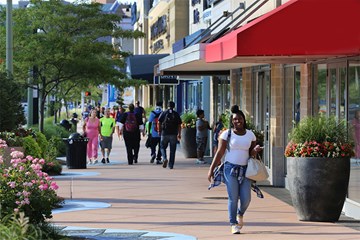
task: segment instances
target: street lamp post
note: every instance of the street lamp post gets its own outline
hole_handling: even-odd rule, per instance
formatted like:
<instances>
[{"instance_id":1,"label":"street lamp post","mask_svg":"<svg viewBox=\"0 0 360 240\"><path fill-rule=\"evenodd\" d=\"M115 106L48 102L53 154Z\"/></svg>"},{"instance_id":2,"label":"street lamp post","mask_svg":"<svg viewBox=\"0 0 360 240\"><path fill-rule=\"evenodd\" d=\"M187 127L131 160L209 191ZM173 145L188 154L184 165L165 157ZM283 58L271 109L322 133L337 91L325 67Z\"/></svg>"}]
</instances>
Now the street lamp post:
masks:
<instances>
[{"instance_id":1,"label":"street lamp post","mask_svg":"<svg viewBox=\"0 0 360 240\"><path fill-rule=\"evenodd\" d=\"M8 74L10 77L13 73L13 41L12 22L12 0L7 0L6 13L6 68L8 72Z\"/></svg>"},{"instance_id":2,"label":"street lamp post","mask_svg":"<svg viewBox=\"0 0 360 240\"><path fill-rule=\"evenodd\" d=\"M29 70L28 82L27 97L27 102L28 106L27 113L27 126L29 127L33 125L33 89L29 86L31 86L33 76L32 71L33 70Z\"/></svg>"}]
</instances>

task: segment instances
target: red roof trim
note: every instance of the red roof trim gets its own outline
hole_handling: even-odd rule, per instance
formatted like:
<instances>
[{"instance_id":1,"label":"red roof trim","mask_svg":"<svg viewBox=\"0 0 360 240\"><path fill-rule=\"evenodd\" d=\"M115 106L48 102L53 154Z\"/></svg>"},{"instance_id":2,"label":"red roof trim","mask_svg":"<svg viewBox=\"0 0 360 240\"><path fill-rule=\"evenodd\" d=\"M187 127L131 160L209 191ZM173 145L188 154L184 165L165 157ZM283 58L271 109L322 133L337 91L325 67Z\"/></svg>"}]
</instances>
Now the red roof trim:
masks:
<instances>
[{"instance_id":1,"label":"red roof trim","mask_svg":"<svg viewBox=\"0 0 360 240\"><path fill-rule=\"evenodd\" d=\"M206 62L235 61L238 57L242 63L248 58L263 56L267 59L270 57L276 60L277 56L282 59L294 57L304 61L308 58L313 60L317 58L360 55L360 29L357 22L360 18L360 0L292 0L273 10L253 21L231 32L206 46Z\"/></svg>"}]
</instances>

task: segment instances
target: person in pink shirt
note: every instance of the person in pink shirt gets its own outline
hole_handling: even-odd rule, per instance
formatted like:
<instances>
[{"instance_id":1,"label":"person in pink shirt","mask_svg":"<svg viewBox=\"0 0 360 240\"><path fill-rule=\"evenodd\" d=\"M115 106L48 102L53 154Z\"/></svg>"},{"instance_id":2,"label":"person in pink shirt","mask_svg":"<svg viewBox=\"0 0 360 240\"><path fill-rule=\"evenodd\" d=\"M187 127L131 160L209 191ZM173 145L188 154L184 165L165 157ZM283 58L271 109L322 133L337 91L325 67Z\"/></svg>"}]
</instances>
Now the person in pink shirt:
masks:
<instances>
[{"instance_id":1,"label":"person in pink shirt","mask_svg":"<svg viewBox=\"0 0 360 240\"><path fill-rule=\"evenodd\" d=\"M97 117L97 111L94 109L92 109L88 118L85 119L83 127L84 136L86 136L89 140L87 146L87 154L88 160L89 158L88 164L95 164L99 161L97 160L98 154L99 138L100 126L100 122L98 118Z\"/></svg>"}]
</instances>

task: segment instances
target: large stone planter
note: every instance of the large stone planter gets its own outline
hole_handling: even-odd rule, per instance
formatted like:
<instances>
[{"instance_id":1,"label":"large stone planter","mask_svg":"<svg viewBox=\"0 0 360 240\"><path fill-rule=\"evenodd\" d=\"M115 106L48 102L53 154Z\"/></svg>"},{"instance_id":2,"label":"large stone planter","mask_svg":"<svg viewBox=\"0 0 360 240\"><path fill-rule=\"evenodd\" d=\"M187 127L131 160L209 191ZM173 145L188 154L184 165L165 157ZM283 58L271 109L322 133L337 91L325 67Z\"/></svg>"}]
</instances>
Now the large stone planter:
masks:
<instances>
[{"instance_id":1,"label":"large stone planter","mask_svg":"<svg viewBox=\"0 0 360 240\"><path fill-rule=\"evenodd\" d=\"M195 158L197 157L196 134L196 129L194 128L183 128L181 134L181 139L180 141L181 149L186 159L187 158Z\"/></svg>"},{"instance_id":2,"label":"large stone planter","mask_svg":"<svg viewBox=\"0 0 360 240\"><path fill-rule=\"evenodd\" d=\"M333 222L338 221L341 213L346 196L349 181L350 169L350 158L314 158L316 157L303 158L287 157L287 175L292 202L300 221L310 221Z\"/></svg>"}]
</instances>

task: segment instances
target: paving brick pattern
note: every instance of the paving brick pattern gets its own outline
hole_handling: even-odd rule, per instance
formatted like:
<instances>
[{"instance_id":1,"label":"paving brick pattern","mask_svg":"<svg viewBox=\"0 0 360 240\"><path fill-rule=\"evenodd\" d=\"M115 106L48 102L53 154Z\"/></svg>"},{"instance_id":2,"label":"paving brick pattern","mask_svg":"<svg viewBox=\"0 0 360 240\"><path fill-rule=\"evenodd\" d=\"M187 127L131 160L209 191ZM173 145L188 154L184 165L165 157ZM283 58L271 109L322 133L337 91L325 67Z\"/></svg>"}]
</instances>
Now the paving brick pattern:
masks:
<instances>
[{"instance_id":1,"label":"paving brick pattern","mask_svg":"<svg viewBox=\"0 0 360 240\"><path fill-rule=\"evenodd\" d=\"M139 158L139 163L131 166L127 165L126 151L124 146L124 142L114 138L114 147L110 159L110 164L103 164L91 165L84 169L64 169L64 176L58 177L56 181L60 187L58 194L67 199L71 198L76 201L99 202L110 206L98 208L85 208L75 211L65 211L54 214L52 222L58 226L63 227L63 232L69 235L87 237L87 239L160 239L173 240L178 239L225 240L235 238L230 232L227 210L227 196L225 187L221 185L208 191L207 175L209 164L199 165L195 164L195 159L186 159L178 148L174 169L164 168L160 165L150 164L150 150L145 148L145 140L142 140ZM257 239L298 240L339 239L350 240L360 239L359 221L347 218L343 216L338 223L307 222L298 221L287 190L282 188L275 188L264 184L261 188L265 196L264 200L258 198L253 193L250 206L244 217L245 225L236 239L244 239L248 240Z\"/></svg>"}]
</instances>

